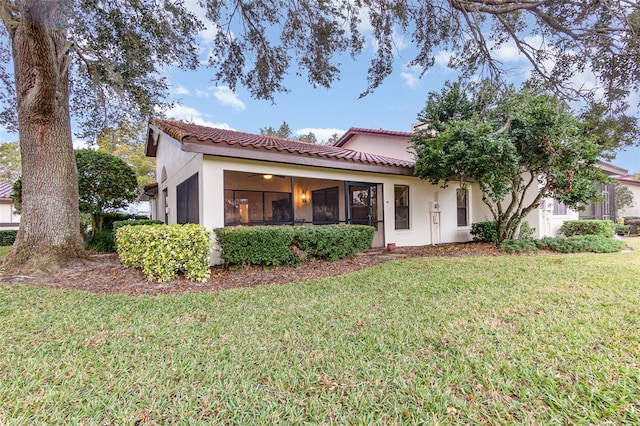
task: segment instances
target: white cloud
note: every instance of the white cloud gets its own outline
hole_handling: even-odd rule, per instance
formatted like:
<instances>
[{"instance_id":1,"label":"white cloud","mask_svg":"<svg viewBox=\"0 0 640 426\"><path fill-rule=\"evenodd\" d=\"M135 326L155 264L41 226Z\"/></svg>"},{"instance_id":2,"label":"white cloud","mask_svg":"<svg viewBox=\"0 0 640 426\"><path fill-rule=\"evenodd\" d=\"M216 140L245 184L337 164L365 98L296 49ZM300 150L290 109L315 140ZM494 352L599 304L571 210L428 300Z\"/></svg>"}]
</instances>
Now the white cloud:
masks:
<instances>
[{"instance_id":1,"label":"white cloud","mask_svg":"<svg viewBox=\"0 0 640 426\"><path fill-rule=\"evenodd\" d=\"M237 111L245 110L246 106L244 102L240 100L236 93L232 91L229 87L225 86L221 86L213 88L213 94L220 104L224 106L229 106L233 109Z\"/></svg>"},{"instance_id":2,"label":"white cloud","mask_svg":"<svg viewBox=\"0 0 640 426\"><path fill-rule=\"evenodd\" d=\"M443 68L447 68L450 60L453 55L453 53L448 51L442 50L436 54L435 57L435 64Z\"/></svg>"},{"instance_id":3,"label":"white cloud","mask_svg":"<svg viewBox=\"0 0 640 426\"><path fill-rule=\"evenodd\" d=\"M181 85L179 85L174 87L173 87L171 91L173 95L188 95L190 94L190 90L187 88Z\"/></svg>"},{"instance_id":4,"label":"white cloud","mask_svg":"<svg viewBox=\"0 0 640 426\"><path fill-rule=\"evenodd\" d=\"M295 132L293 133L297 136L308 134L311 131L317 138L319 142L327 140L335 134L337 134L340 136L345 133L345 130L334 128L304 128L293 131Z\"/></svg>"},{"instance_id":5,"label":"white cloud","mask_svg":"<svg viewBox=\"0 0 640 426\"><path fill-rule=\"evenodd\" d=\"M230 130L236 130L226 123L218 123L207 120L207 116L194 108L182 105L176 105L166 111L165 115L168 117L199 125Z\"/></svg>"},{"instance_id":6,"label":"white cloud","mask_svg":"<svg viewBox=\"0 0 640 426\"><path fill-rule=\"evenodd\" d=\"M406 86L412 89L417 88L420 82L420 78L421 68L418 66L414 66L410 67L404 64L403 69L400 76Z\"/></svg>"}]
</instances>

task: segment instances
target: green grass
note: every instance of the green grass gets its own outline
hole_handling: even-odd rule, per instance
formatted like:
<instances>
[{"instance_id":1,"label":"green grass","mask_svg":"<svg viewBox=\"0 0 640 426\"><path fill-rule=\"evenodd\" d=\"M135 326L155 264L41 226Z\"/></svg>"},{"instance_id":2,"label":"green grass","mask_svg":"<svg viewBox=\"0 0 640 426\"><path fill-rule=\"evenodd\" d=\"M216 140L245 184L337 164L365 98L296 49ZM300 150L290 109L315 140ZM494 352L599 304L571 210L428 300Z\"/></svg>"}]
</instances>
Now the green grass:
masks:
<instances>
[{"instance_id":1,"label":"green grass","mask_svg":"<svg viewBox=\"0 0 640 426\"><path fill-rule=\"evenodd\" d=\"M471 424L480 423L503 424L639 424L640 416L640 238L628 239L635 251L624 253L415 259L393 262L344 276L319 281L206 294L141 297L94 295L80 292L0 285L0 424L263 424Z\"/></svg>"},{"instance_id":2,"label":"green grass","mask_svg":"<svg viewBox=\"0 0 640 426\"><path fill-rule=\"evenodd\" d=\"M0 246L0 257L4 256L6 254L11 250L12 246Z\"/></svg>"}]
</instances>

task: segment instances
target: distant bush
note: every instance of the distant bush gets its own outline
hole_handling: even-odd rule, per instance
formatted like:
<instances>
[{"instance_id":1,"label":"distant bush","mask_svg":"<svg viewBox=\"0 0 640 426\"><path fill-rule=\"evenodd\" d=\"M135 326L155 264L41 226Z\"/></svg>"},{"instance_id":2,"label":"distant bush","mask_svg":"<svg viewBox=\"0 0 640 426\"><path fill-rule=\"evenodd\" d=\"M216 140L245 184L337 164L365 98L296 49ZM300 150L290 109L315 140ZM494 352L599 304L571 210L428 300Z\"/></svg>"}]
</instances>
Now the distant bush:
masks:
<instances>
[{"instance_id":1,"label":"distant bush","mask_svg":"<svg viewBox=\"0 0 640 426\"><path fill-rule=\"evenodd\" d=\"M560 233L567 237L578 235L599 235L605 237L614 237L614 222L607 220L570 220L563 223L559 229L559 233Z\"/></svg>"},{"instance_id":2,"label":"distant bush","mask_svg":"<svg viewBox=\"0 0 640 426\"><path fill-rule=\"evenodd\" d=\"M498 238L497 221L484 221L482 222L473 223L471 227L470 233L472 237L473 241L480 242L496 242Z\"/></svg>"},{"instance_id":3,"label":"distant bush","mask_svg":"<svg viewBox=\"0 0 640 426\"><path fill-rule=\"evenodd\" d=\"M616 224L614 229L616 235L628 235L630 232L630 226L628 225L624 225Z\"/></svg>"},{"instance_id":4,"label":"distant bush","mask_svg":"<svg viewBox=\"0 0 640 426\"><path fill-rule=\"evenodd\" d=\"M227 227L214 230L217 241L221 249L221 256L228 264L273 265L297 265L309 258L333 260L350 257L370 247L373 239L374 228L363 225L322 225L320 226L300 226L296 227L286 226Z\"/></svg>"},{"instance_id":5,"label":"distant bush","mask_svg":"<svg viewBox=\"0 0 640 426\"><path fill-rule=\"evenodd\" d=\"M608 253L620 251L625 246L622 241L612 238L599 235L577 235L569 237L558 237L554 238L548 237L535 241L540 249L547 249L562 253L592 252L599 253Z\"/></svg>"},{"instance_id":6,"label":"distant bush","mask_svg":"<svg viewBox=\"0 0 640 426\"><path fill-rule=\"evenodd\" d=\"M125 267L140 268L149 280L164 282L172 280L178 272L182 272L186 278L192 281L206 281L210 275L209 260L212 246L211 241L211 233L200 225L191 224L171 225L123 226L117 229L116 233L117 249L121 262Z\"/></svg>"},{"instance_id":7,"label":"distant bush","mask_svg":"<svg viewBox=\"0 0 640 426\"><path fill-rule=\"evenodd\" d=\"M638 235L640 226L640 219L626 219L625 217L625 225L630 227L629 228L629 233L632 235Z\"/></svg>"},{"instance_id":8,"label":"distant bush","mask_svg":"<svg viewBox=\"0 0 640 426\"><path fill-rule=\"evenodd\" d=\"M503 241L499 246L499 250L506 253L520 253L535 252L539 250L536 244L536 241L530 238L519 238L521 239L507 240Z\"/></svg>"},{"instance_id":9,"label":"distant bush","mask_svg":"<svg viewBox=\"0 0 640 426\"><path fill-rule=\"evenodd\" d=\"M104 216L103 229L113 230L113 224L119 221L142 220L146 220L150 219L147 216L131 214L121 213L105 213Z\"/></svg>"},{"instance_id":10,"label":"distant bush","mask_svg":"<svg viewBox=\"0 0 640 426\"><path fill-rule=\"evenodd\" d=\"M116 252L116 246L114 236L112 231L108 229L103 229L102 231L90 237L84 244L86 249L92 250L98 252Z\"/></svg>"},{"instance_id":11,"label":"distant bush","mask_svg":"<svg viewBox=\"0 0 640 426\"><path fill-rule=\"evenodd\" d=\"M480 242L497 242L498 236L497 221L485 221L472 224L470 232L473 238L473 241ZM536 229L530 226L529 222L523 221L520 226L519 239L528 239L532 238Z\"/></svg>"},{"instance_id":12,"label":"distant bush","mask_svg":"<svg viewBox=\"0 0 640 426\"><path fill-rule=\"evenodd\" d=\"M10 246L14 244L17 234L18 230L3 230L1 231L0 232L0 246Z\"/></svg>"}]
</instances>

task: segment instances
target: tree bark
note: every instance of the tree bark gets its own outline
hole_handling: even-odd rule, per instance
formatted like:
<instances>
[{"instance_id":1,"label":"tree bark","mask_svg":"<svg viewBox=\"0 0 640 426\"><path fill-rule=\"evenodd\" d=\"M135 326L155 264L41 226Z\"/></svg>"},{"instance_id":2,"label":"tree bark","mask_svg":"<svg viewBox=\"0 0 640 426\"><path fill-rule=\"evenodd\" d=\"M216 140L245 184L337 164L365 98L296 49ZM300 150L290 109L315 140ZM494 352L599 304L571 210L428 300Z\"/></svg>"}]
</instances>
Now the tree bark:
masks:
<instances>
[{"instance_id":1,"label":"tree bark","mask_svg":"<svg viewBox=\"0 0 640 426\"><path fill-rule=\"evenodd\" d=\"M77 169L73 152L69 108L69 79L67 45L64 29L65 17L58 8L59 2L43 0L26 0L21 3L20 20L11 34L18 113L19 133L22 161L22 212L20 225L15 244L3 263L30 269L53 269L68 259L84 256L79 219Z\"/></svg>"}]
</instances>

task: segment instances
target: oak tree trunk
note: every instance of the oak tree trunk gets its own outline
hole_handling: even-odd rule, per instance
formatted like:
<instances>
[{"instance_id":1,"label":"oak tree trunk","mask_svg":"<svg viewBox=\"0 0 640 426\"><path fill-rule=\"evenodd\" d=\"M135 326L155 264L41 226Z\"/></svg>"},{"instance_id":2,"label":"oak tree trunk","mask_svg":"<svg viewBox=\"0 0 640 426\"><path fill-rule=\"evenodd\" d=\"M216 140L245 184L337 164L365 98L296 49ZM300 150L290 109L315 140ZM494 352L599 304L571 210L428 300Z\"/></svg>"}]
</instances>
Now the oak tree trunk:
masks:
<instances>
[{"instance_id":1,"label":"oak tree trunk","mask_svg":"<svg viewBox=\"0 0 640 426\"><path fill-rule=\"evenodd\" d=\"M12 43L22 165L22 212L20 225L15 244L5 263L22 266L28 269L48 269L53 268L70 258L84 256L80 231L77 170L73 152L69 108L69 79L67 45L63 28L64 16L58 9L58 2L43 0L23 1L22 19L11 35Z\"/></svg>"}]
</instances>

